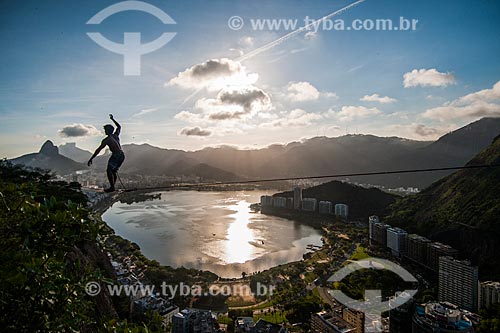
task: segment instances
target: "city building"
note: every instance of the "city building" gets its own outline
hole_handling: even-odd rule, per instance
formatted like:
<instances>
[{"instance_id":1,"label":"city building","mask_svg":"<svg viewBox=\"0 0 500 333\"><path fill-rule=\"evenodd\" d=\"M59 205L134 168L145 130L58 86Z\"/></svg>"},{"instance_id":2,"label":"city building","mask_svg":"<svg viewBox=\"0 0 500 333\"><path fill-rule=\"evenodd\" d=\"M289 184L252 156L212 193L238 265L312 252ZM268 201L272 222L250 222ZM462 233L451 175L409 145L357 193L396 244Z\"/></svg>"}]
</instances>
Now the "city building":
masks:
<instances>
[{"instance_id":1,"label":"city building","mask_svg":"<svg viewBox=\"0 0 500 333\"><path fill-rule=\"evenodd\" d=\"M216 332L217 318L213 315L211 311L207 310L193 309L185 309L180 312L174 315L172 319L172 333L212 333Z\"/></svg>"},{"instance_id":2,"label":"city building","mask_svg":"<svg viewBox=\"0 0 500 333\"><path fill-rule=\"evenodd\" d=\"M430 240L422 236L415 234L409 234L407 237L405 257L419 264L423 265L427 267L428 266L427 259L427 250L428 246L431 242Z\"/></svg>"},{"instance_id":3,"label":"city building","mask_svg":"<svg viewBox=\"0 0 500 333\"><path fill-rule=\"evenodd\" d=\"M340 204L335 204L335 209L334 207L335 215L340 217L343 219L347 220L348 214L348 205L339 203Z\"/></svg>"},{"instance_id":4,"label":"city building","mask_svg":"<svg viewBox=\"0 0 500 333\"><path fill-rule=\"evenodd\" d=\"M271 323L262 319L259 319L250 332L253 333L287 333L288 331L286 328L281 325Z\"/></svg>"},{"instance_id":5,"label":"city building","mask_svg":"<svg viewBox=\"0 0 500 333\"><path fill-rule=\"evenodd\" d=\"M407 232L400 228L394 227L390 227L392 228L387 228L387 233L386 238L387 242L387 246L391 251L393 255L399 258L404 254L406 250Z\"/></svg>"},{"instance_id":6,"label":"city building","mask_svg":"<svg viewBox=\"0 0 500 333\"><path fill-rule=\"evenodd\" d=\"M371 243L375 243L377 244L385 247L387 244L387 231L391 226L384 223L377 223L373 224L373 231L372 229L373 236L371 240Z\"/></svg>"},{"instance_id":7,"label":"city building","mask_svg":"<svg viewBox=\"0 0 500 333\"><path fill-rule=\"evenodd\" d=\"M264 195L260 197L260 201L261 207L272 207L273 205L273 197L268 195Z\"/></svg>"},{"instance_id":8,"label":"city building","mask_svg":"<svg viewBox=\"0 0 500 333\"><path fill-rule=\"evenodd\" d=\"M369 236L370 244L372 244L373 234L373 230L374 230L373 226L377 223L380 223L380 220L378 216L374 215L372 216L370 216L369 219L368 223L369 225Z\"/></svg>"},{"instance_id":9,"label":"city building","mask_svg":"<svg viewBox=\"0 0 500 333\"><path fill-rule=\"evenodd\" d=\"M133 311L139 313L144 313L150 310L158 313L163 318L163 322L165 326L172 322L173 316L179 313L179 308L171 303L167 300L159 296L153 295L149 295L136 300L132 303Z\"/></svg>"},{"instance_id":10,"label":"city building","mask_svg":"<svg viewBox=\"0 0 500 333\"><path fill-rule=\"evenodd\" d=\"M412 333L461 333L474 332L473 326L477 320L477 315L473 314L468 311L464 311L455 305L448 302L442 302L438 303L429 303L422 305L417 305L414 312L412 320Z\"/></svg>"},{"instance_id":11,"label":"city building","mask_svg":"<svg viewBox=\"0 0 500 333\"><path fill-rule=\"evenodd\" d=\"M448 245L437 242L432 242L434 243L429 244L427 250L427 263L428 267L432 269L433 271L438 272L439 268L439 257L444 256L449 256L457 259L458 254L457 250Z\"/></svg>"},{"instance_id":12,"label":"city building","mask_svg":"<svg viewBox=\"0 0 500 333\"><path fill-rule=\"evenodd\" d=\"M303 211L310 212L314 212L316 211L317 201L315 198L303 198L301 202L301 210Z\"/></svg>"},{"instance_id":13,"label":"city building","mask_svg":"<svg viewBox=\"0 0 500 333\"><path fill-rule=\"evenodd\" d=\"M363 312L348 308L344 308L342 312L342 318L353 327L354 327L354 329L353 333L364 333L364 331L365 317Z\"/></svg>"},{"instance_id":14,"label":"city building","mask_svg":"<svg viewBox=\"0 0 500 333\"><path fill-rule=\"evenodd\" d=\"M235 328L235 333L242 333L251 332L252 327L253 328L255 324L252 317L238 317L235 322L234 324Z\"/></svg>"},{"instance_id":15,"label":"city building","mask_svg":"<svg viewBox=\"0 0 500 333\"><path fill-rule=\"evenodd\" d=\"M332 206L333 206L331 202L329 201L320 201L319 204L319 213L321 214L325 214L329 215L332 214Z\"/></svg>"},{"instance_id":16,"label":"city building","mask_svg":"<svg viewBox=\"0 0 500 333\"><path fill-rule=\"evenodd\" d=\"M411 295L405 292L396 292L395 296L390 297L389 304L391 309L389 312L389 333L404 333L411 332L412 328L413 302Z\"/></svg>"},{"instance_id":17,"label":"city building","mask_svg":"<svg viewBox=\"0 0 500 333\"><path fill-rule=\"evenodd\" d=\"M463 261L452 258L452 257L443 256L439 258L439 279L438 298L440 302L444 301L452 303L463 309L475 312L478 308L478 266L472 266L470 262L465 260Z\"/></svg>"},{"instance_id":18,"label":"city building","mask_svg":"<svg viewBox=\"0 0 500 333\"><path fill-rule=\"evenodd\" d=\"M357 332L355 327L350 324L341 317L332 312L323 311L318 313L314 314L311 319L311 332L318 333L353 333Z\"/></svg>"},{"instance_id":19,"label":"city building","mask_svg":"<svg viewBox=\"0 0 500 333\"><path fill-rule=\"evenodd\" d=\"M285 197L273 197L272 201L273 207L278 208L286 208L286 204L287 200Z\"/></svg>"},{"instance_id":20,"label":"city building","mask_svg":"<svg viewBox=\"0 0 500 333\"><path fill-rule=\"evenodd\" d=\"M260 197L260 209L262 213L266 213L271 211L273 206L273 197L268 195L264 195Z\"/></svg>"},{"instance_id":21,"label":"city building","mask_svg":"<svg viewBox=\"0 0 500 333\"><path fill-rule=\"evenodd\" d=\"M489 308L492 304L496 303L500 303L500 282L487 281L483 282L480 282L479 293L479 309Z\"/></svg>"},{"instance_id":22,"label":"city building","mask_svg":"<svg viewBox=\"0 0 500 333\"><path fill-rule=\"evenodd\" d=\"M294 208L295 210L299 210L301 209L302 199L302 189L299 187L297 186L293 188L293 192L294 196L293 198Z\"/></svg>"},{"instance_id":23,"label":"city building","mask_svg":"<svg viewBox=\"0 0 500 333\"><path fill-rule=\"evenodd\" d=\"M294 199L293 197L289 197L287 198L286 207L288 209L294 209Z\"/></svg>"}]
</instances>

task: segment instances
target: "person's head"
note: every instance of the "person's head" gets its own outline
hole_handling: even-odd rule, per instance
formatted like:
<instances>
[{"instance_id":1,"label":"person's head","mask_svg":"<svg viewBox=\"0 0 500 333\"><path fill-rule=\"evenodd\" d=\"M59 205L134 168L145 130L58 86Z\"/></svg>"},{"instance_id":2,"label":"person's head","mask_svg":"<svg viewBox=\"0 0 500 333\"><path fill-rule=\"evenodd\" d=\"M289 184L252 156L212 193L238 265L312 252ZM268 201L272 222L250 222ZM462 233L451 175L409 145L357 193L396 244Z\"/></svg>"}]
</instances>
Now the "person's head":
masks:
<instances>
[{"instance_id":1,"label":"person's head","mask_svg":"<svg viewBox=\"0 0 500 333\"><path fill-rule=\"evenodd\" d=\"M104 130L106 135L108 135L113 134L114 130L114 127L112 125L108 124L104 125Z\"/></svg>"}]
</instances>

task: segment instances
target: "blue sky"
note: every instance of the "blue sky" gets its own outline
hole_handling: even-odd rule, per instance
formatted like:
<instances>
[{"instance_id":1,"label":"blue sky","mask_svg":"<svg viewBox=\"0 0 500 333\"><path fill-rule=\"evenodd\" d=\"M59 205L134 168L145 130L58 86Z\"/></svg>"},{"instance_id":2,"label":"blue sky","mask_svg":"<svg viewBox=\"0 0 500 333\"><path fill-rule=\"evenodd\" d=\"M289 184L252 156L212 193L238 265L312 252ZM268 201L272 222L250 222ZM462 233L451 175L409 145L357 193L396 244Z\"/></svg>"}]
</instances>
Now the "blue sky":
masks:
<instances>
[{"instance_id":1,"label":"blue sky","mask_svg":"<svg viewBox=\"0 0 500 333\"><path fill-rule=\"evenodd\" d=\"M279 142L283 143L319 135L337 136L349 133L367 133L385 136L398 136L421 140L433 140L445 133L484 116L500 116L500 78L500 3L496 1L402 1L368 0L331 19L343 19L347 27L355 19L391 19L398 25L400 17L418 20L416 31L328 31L319 29L317 33L301 33L247 60L238 61L239 57L290 32L283 29L252 30L251 19L298 19L298 27L302 26L304 17L319 18L352 3L344 0L314 1L188 1L147 1L170 15L178 24L165 25L149 14L137 11L122 12L109 17L96 27L85 24L94 14L119 1L4 1L0 3L0 36L3 42L0 69L0 156L12 157L37 150L49 138L56 143L73 142L86 149L93 150L102 137L102 125L109 122L107 115L112 112L124 127L122 143L149 143L161 147L194 150L209 146L228 144L243 147L260 147ZM153 41L164 32L177 32L176 37L162 48L142 56L141 76L123 76L123 56L108 51L96 44L85 33L97 30L110 40L121 43L125 32L140 32L144 42ZM228 18L239 15L246 24L238 31L228 28ZM211 60L214 70L194 78L193 71L209 68L206 61Z\"/></svg>"}]
</instances>

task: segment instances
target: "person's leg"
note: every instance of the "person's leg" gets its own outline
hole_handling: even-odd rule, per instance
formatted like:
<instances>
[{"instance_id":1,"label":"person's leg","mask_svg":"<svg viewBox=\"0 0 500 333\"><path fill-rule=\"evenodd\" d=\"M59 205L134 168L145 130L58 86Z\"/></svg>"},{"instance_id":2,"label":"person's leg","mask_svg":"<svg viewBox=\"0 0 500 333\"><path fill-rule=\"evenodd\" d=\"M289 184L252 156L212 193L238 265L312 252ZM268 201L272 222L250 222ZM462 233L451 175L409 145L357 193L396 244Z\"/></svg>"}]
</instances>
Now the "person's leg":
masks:
<instances>
[{"instance_id":1,"label":"person's leg","mask_svg":"<svg viewBox=\"0 0 500 333\"><path fill-rule=\"evenodd\" d=\"M110 184L110 186L109 190L114 190L115 186L116 179L115 175L111 169L109 167L107 170L107 174L108 180Z\"/></svg>"}]
</instances>

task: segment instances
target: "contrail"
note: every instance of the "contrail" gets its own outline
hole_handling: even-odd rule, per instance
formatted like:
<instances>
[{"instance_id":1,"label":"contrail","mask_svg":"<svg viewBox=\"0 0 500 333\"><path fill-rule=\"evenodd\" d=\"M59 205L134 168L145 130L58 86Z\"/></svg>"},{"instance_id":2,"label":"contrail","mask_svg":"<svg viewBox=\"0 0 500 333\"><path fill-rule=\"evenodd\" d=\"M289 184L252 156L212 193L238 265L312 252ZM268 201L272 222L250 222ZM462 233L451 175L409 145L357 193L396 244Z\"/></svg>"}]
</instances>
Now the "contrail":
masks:
<instances>
[{"instance_id":1,"label":"contrail","mask_svg":"<svg viewBox=\"0 0 500 333\"><path fill-rule=\"evenodd\" d=\"M334 16L341 14L349 9L367 0L359 0L357 1L314 21L283 36L274 41L268 43L243 55L235 60L241 62L251 58L276 46L296 35L309 29L310 27L319 25L319 23L329 19Z\"/></svg>"},{"instance_id":2,"label":"contrail","mask_svg":"<svg viewBox=\"0 0 500 333\"><path fill-rule=\"evenodd\" d=\"M234 60L241 62L252 58L261 53L273 48L278 45L298 34L307 30L311 27L319 25L322 22L329 19L334 16L341 14L346 11L366 1L367 0L358 0L342 8L314 21L287 34L273 41L266 44L243 55ZM198 94L203 88L198 88L198 89L184 99L184 101L179 105L179 109L192 98Z\"/></svg>"}]
</instances>

